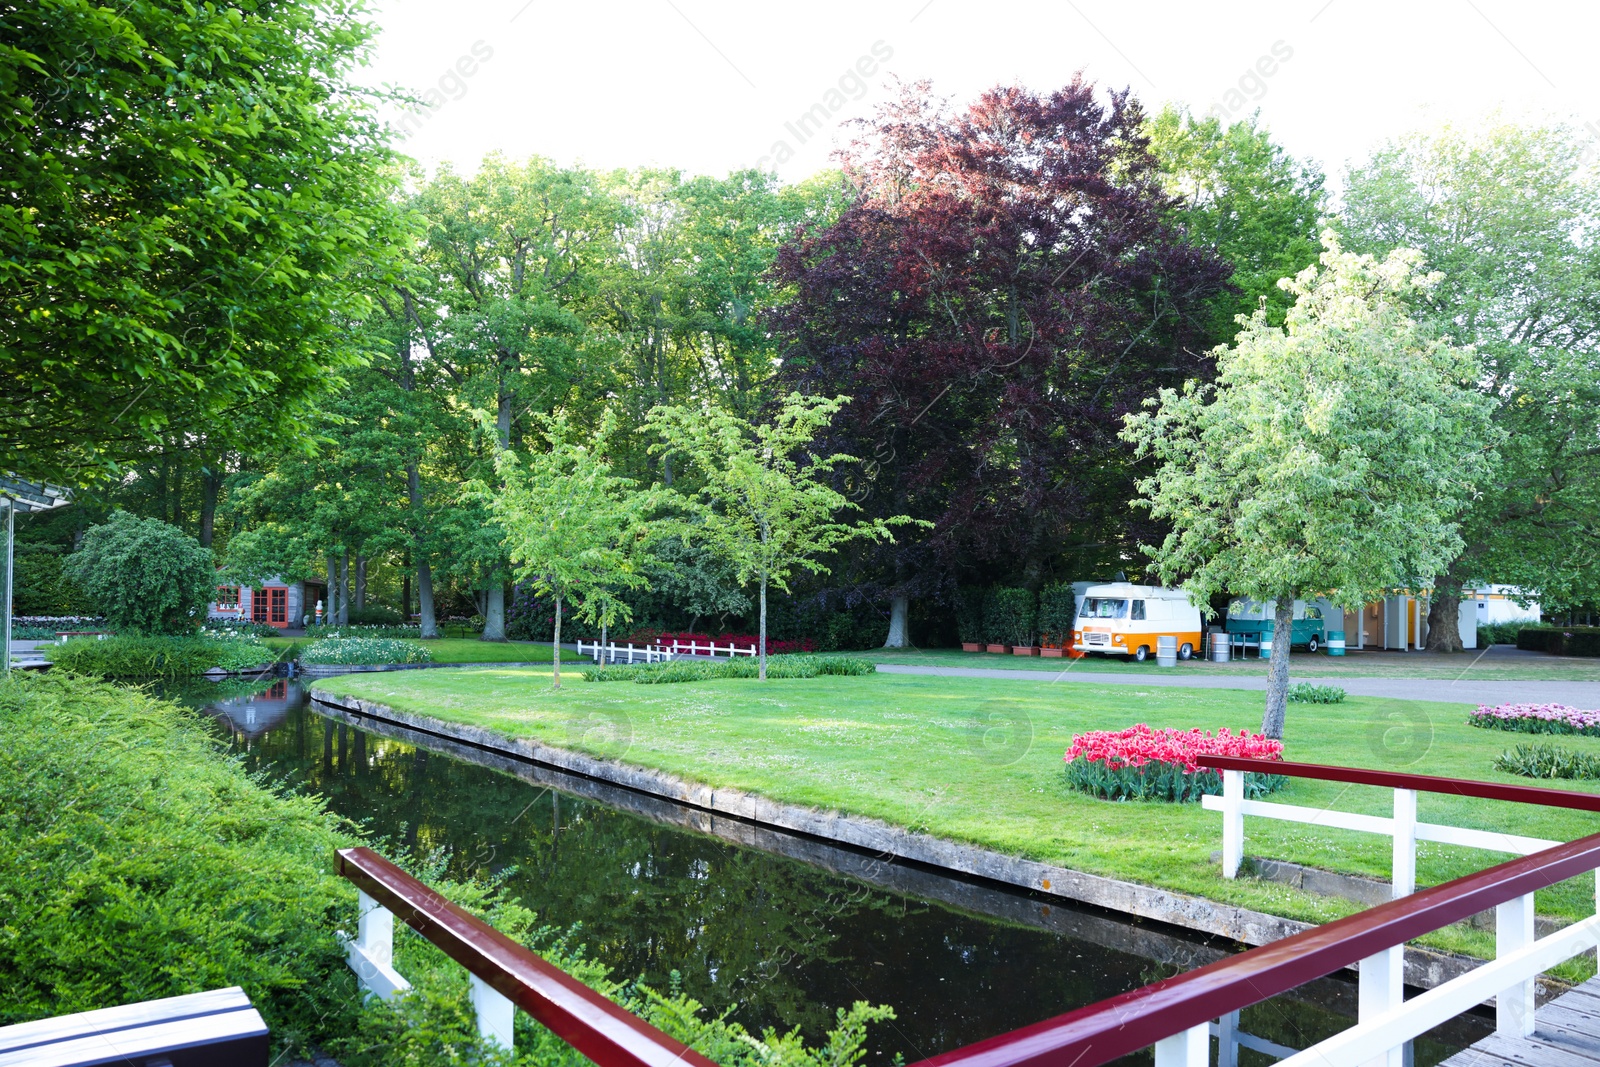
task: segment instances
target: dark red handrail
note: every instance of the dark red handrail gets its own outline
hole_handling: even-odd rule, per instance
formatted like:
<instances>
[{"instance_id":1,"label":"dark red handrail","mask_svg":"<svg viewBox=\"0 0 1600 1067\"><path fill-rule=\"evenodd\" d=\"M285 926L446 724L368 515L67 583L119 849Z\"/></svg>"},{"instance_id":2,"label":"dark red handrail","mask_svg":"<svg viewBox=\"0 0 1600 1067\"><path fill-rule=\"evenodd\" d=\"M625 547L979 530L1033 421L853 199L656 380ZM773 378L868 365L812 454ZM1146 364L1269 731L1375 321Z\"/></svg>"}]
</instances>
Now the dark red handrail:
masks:
<instances>
[{"instance_id":1,"label":"dark red handrail","mask_svg":"<svg viewBox=\"0 0 1600 1067\"><path fill-rule=\"evenodd\" d=\"M1600 867L1600 833L1492 867L1192 971L1017 1030L920 1061L911 1067L1094 1067L1151 1046L1158 1041L1355 964L1368 957L1515 898Z\"/></svg>"},{"instance_id":2,"label":"dark red handrail","mask_svg":"<svg viewBox=\"0 0 1600 1067\"><path fill-rule=\"evenodd\" d=\"M444 900L439 894L364 846L338 851L338 872L451 957L601 1067L716 1067L714 1062L619 1006L467 912Z\"/></svg>"},{"instance_id":3,"label":"dark red handrail","mask_svg":"<svg viewBox=\"0 0 1600 1067\"><path fill-rule=\"evenodd\" d=\"M1595 812L1600 812L1600 795L1575 791L1396 772L1230 756L1205 755L1197 758L1197 765L1210 769L1244 771L1429 792Z\"/></svg>"}]
</instances>

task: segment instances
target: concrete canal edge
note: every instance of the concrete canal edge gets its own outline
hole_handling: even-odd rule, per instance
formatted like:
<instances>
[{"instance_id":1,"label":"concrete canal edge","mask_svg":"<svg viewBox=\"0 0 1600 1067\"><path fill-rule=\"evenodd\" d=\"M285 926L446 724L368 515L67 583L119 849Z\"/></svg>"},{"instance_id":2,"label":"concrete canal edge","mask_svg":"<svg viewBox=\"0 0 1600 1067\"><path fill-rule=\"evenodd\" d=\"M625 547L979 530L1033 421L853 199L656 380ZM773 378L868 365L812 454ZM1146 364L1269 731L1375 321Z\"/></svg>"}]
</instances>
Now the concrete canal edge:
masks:
<instances>
[{"instance_id":1,"label":"concrete canal edge","mask_svg":"<svg viewBox=\"0 0 1600 1067\"><path fill-rule=\"evenodd\" d=\"M368 718L469 745L489 752L539 764L709 812L867 852L929 866L960 876L977 878L1253 946L1264 945L1304 931L1315 925L1189 895L1065 868L922 834L875 819L781 803L741 790L720 789L655 770L557 748L531 740L510 738L486 729L410 713L375 702L311 688L311 700L350 715ZM1406 984L1428 989L1470 971L1483 960L1410 945L1406 950ZM1568 987L1563 983L1541 978L1540 996L1555 995Z\"/></svg>"}]
</instances>

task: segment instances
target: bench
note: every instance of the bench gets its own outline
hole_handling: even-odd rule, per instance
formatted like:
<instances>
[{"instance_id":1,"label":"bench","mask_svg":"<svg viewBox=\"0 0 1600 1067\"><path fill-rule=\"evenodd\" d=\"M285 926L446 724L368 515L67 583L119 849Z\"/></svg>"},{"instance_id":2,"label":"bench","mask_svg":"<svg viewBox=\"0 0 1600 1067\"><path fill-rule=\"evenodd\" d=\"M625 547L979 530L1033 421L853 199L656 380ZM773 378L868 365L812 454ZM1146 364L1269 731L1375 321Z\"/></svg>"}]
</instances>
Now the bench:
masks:
<instances>
[{"instance_id":1,"label":"bench","mask_svg":"<svg viewBox=\"0 0 1600 1067\"><path fill-rule=\"evenodd\" d=\"M38 1020L0 1028L0 1067L95 1067L114 1064L123 1067L266 1067L268 1060L268 1029L240 987L211 991Z\"/></svg>"},{"instance_id":2,"label":"bench","mask_svg":"<svg viewBox=\"0 0 1600 1067\"><path fill-rule=\"evenodd\" d=\"M69 639L81 637L93 637L102 640L110 636L110 631L97 630L93 631L55 631L56 644L65 644Z\"/></svg>"}]
</instances>

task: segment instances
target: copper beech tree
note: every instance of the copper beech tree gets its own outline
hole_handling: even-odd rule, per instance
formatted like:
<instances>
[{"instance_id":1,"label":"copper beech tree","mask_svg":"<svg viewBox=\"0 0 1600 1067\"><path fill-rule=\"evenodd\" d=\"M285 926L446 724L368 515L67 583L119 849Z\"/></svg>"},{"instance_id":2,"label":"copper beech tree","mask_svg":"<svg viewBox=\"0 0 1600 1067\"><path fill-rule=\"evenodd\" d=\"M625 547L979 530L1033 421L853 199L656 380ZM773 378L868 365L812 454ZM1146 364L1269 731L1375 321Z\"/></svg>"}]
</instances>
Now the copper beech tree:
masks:
<instances>
[{"instance_id":1,"label":"copper beech tree","mask_svg":"<svg viewBox=\"0 0 1600 1067\"><path fill-rule=\"evenodd\" d=\"M841 468L840 488L870 516L908 515L933 522L933 528L859 546L858 588L891 605L890 645L904 644L910 597L949 595L963 568L1005 568L1033 581L1071 544L1127 542L1128 450L1117 441L1121 416L1157 389L1205 372L1201 332L1205 303L1225 285L1229 268L1212 253L1186 244L1141 130L1145 116L1127 93L1102 93L1080 79L1049 95L997 87L960 112L948 113L919 82L879 113L846 155L845 167L860 194L835 222L782 250L774 271L793 296L777 313L786 383L805 393L852 396L819 443L821 450L861 456L860 468Z\"/></svg>"}]
</instances>

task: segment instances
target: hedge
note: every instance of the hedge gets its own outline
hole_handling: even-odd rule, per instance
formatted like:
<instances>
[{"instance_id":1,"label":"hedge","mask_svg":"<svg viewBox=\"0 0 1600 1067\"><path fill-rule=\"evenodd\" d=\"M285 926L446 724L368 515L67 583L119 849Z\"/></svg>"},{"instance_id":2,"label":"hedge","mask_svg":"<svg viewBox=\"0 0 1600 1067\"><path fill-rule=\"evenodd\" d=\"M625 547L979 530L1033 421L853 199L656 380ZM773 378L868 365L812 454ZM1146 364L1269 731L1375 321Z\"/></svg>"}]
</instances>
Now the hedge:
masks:
<instances>
[{"instance_id":1,"label":"hedge","mask_svg":"<svg viewBox=\"0 0 1600 1067\"><path fill-rule=\"evenodd\" d=\"M1516 642L1518 649L1546 652L1551 654L1578 657L1600 657L1600 627L1568 627L1528 626L1518 630Z\"/></svg>"},{"instance_id":2,"label":"hedge","mask_svg":"<svg viewBox=\"0 0 1600 1067\"><path fill-rule=\"evenodd\" d=\"M985 638L988 643L1026 646L1033 645L1037 636L1037 596L1025 588L998 587L991 590L985 606L984 622Z\"/></svg>"},{"instance_id":3,"label":"hedge","mask_svg":"<svg viewBox=\"0 0 1600 1067\"><path fill-rule=\"evenodd\" d=\"M274 663L277 653L254 637L241 635L227 638L212 637L124 636L101 639L79 638L48 650L53 669L108 678L156 678L171 679L201 675L216 667L234 673Z\"/></svg>"}]
</instances>

